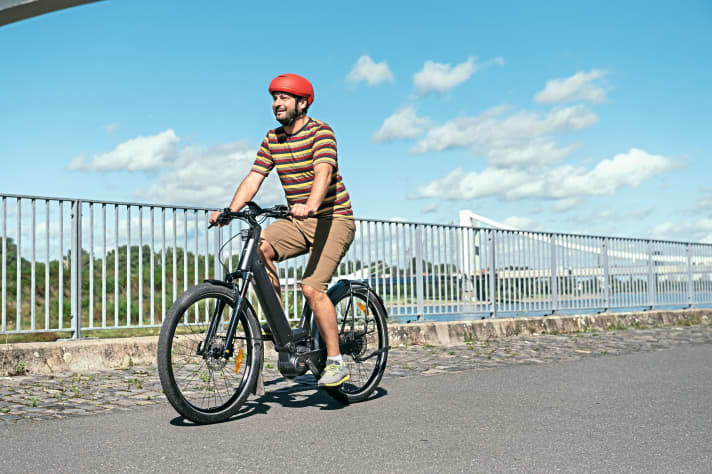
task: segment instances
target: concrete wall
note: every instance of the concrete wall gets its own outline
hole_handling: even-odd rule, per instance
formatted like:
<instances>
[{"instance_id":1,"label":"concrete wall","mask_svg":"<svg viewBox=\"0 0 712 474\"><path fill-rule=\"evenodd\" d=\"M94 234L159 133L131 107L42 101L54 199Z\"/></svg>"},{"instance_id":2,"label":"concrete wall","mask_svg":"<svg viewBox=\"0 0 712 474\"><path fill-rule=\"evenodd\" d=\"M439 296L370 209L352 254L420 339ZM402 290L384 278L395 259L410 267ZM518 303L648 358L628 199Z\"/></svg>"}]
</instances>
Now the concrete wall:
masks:
<instances>
[{"instance_id":1,"label":"concrete wall","mask_svg":"<svg viewBox=\"0 0 712 474\"><path fill-rule=\"evenodd\" d=\"M430 344L438 346L450 346L463 344L468 340L482 340L520 335L572 333L587 330L620 329L624 327L640 328L667 325L709 324L712 313L712 309L690 309L686 310L636 312L626 313L608 313L578 316L554 316L531 318L492 319L451 322L430 322L389 325L389 341L392 348L404 344ZM100 339L0 345L0 376L30 374L50 374L62 372L93 372L116 367L126 367L132 364L155 364L157 336L114 339Z\"/></svg>"}]
</instances>

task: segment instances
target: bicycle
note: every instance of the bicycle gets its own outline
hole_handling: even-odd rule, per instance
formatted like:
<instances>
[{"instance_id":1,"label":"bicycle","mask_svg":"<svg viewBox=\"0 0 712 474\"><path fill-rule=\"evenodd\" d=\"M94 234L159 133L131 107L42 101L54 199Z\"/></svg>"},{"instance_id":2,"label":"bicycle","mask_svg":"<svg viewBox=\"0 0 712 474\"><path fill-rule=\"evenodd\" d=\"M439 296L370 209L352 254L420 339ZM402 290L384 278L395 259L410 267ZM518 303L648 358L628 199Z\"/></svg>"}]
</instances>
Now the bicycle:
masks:
<instances>
[{"instance_id":1,"label":"bicycle","mask_svg":"<svg viewBox=\"0 0 712 474\"><path fill-rule=\"evenodd\" d=\"M165 396L179 414L195 423L204 424L224 421L237 413L250 394L255 394L264 359L264 343L271 340L278 355L278 370L285 378L293 378L310 371L318 380L326 363L326 350L308 304L304 306L298 326L292 329L257 250L261 233L261 224L267 217L286 218L291 213L285 204L263 209L253 202L248 202L244 211L236 212L225 209L218 218L218 223L224 224L236 218L247 222L249 228L233 235L220 249L219 258L227 273L223 280L209 279L183 293L169 309L160 332L157 354L159 376ZM385 371L388 353L387 312L381 299L366 282L341 279L326 292L336 308L340 349L351 376L350 380L338 387L326 390L332 397L345 404L363 401L376 389ZM222 251L227 243L239 235L244 242L236 271L230 273L222 260ZM251 283L272 334L263 333L254 309L248 298L248 291ZM195 311L194 321L202 310L211 317L191 323L191 310Z\"/></svg>"}]
</instances>

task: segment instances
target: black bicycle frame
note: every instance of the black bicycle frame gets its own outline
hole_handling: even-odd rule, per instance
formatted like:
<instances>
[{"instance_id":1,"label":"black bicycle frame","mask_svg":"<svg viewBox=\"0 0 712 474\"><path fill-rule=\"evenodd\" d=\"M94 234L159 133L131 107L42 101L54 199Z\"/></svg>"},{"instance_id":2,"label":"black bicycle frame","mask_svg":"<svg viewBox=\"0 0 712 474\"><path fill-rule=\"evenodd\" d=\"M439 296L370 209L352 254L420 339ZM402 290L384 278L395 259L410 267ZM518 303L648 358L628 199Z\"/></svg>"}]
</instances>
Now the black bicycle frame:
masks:
<instances>
[{"instance_id":1,"label":"black bicycle frame","mask_svg":"<svg viewBox=\"0 0 712 474\"><path fill-rule=\"evenodd\" d=\"M292 330L289 324L283 308L270 280L266 269L258 253L257 247L260 241L261 227L253 220L249 220L250 226L245 244L242 250L237 270L231 273L227 274L224 281L214 280L208 280L214 283L224 285L237 290L237 300L232 312L224 346L224 357L232 356L233 343L240 314L246 304L247 292L250 284L254 283L254 288L260 304L264 310L267 321L272 331L276 351L291 350L295 342L305 339L309 333L302 327ZM220 301L216 306L204 343L198 351L202 354L207 348L208 342L212 340L217 332L225 302ZM234 280L241 282L239 288L235 288Z\"/></svg>"}]
</instances>

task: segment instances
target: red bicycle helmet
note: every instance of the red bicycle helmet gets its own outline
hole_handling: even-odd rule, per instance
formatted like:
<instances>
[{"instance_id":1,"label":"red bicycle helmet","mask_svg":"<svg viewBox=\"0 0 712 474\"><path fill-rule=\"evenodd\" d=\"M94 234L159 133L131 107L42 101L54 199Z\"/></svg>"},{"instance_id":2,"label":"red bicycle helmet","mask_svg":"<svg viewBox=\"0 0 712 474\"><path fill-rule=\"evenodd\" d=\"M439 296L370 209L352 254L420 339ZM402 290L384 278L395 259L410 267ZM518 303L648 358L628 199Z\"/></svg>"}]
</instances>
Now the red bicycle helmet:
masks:
<instances>
[{"instance_id":1,"label":"red bicycle helmet","mask_svg":"<svg viewBox=\"0 0 712 474\"><path fill-rule=\"evenodd\" d=\"M314 91L312 85L307 79L295 74L281 74L273 79L270 84L268 89L271 94L275 92L285 92L300 97L306 98L309 106L314 102Z\"/></svg>"}]
</instances>

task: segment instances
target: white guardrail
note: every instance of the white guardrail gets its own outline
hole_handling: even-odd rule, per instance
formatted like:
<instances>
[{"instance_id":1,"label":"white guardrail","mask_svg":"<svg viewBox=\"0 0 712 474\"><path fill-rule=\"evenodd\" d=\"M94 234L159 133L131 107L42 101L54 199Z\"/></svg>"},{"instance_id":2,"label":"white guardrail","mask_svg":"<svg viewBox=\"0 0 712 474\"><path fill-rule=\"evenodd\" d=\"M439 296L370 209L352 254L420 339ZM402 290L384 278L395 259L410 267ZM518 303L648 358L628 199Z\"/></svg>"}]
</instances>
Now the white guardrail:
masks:
<instances>
[{"instance_id":1,"label":"white guardrail","mask_svg":"<svg viewBox=\"0 0 712 474\"><path fill-rule=\"evenodd\" d=\"M382 297L391 318L402 320L546 315L555 312L582 312L632 308L681 307L712 304L712 245L695 243L566 234L464 226L356 219L356 238L333 278L365 279ZM184 290L208 278L221 278L223 272L216 250L243 227L238 221L221 229L207 229L207 218L212 209L151 204L0 194L1 333L61 332L78 338L83 331L160 326L167 309ZM290 320L299 319L304 301L297 285L308 259L304 255L279 265L283 298ZM236 265L241 241L238 237L227 244L222 256L229 271ZM196 312L186 324L204 321L210 316Z\"/></svg>"}]
</instances>

